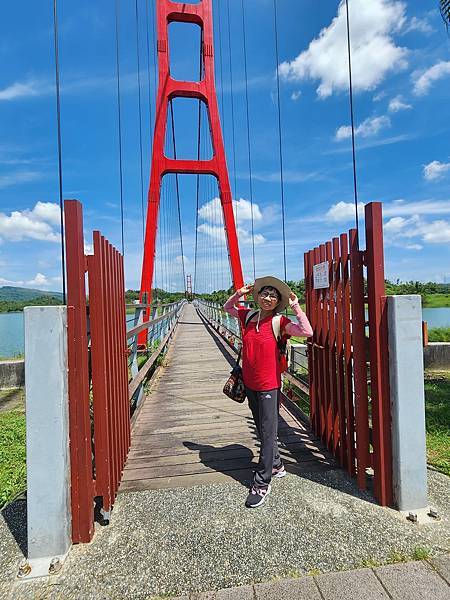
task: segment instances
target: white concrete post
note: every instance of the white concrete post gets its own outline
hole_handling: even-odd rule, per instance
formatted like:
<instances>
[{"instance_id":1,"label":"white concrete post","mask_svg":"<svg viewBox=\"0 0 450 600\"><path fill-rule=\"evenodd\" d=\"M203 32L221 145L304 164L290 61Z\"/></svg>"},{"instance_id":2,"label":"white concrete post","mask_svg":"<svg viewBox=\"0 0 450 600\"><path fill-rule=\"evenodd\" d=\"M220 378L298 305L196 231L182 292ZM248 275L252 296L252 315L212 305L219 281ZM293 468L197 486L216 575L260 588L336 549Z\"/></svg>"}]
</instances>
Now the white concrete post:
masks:
<instances>
[{"instance_id":1,"label":"white concrete post","mask_svg":"<svg viewBox=\"0 0 450 600\"><path fill-rule=\"evenodd\" d=\"M388 296L389 362L392 420L392 442L394 502L399 510L424 515L428 512L427 487L424 382L422 336L422 324L421 297L417 295Z\"/></svg>"},{"instance_id":2,"label":"white concrete post","mask_svg":"<svg viewBox=\"0 0 450 600\"><path fill-rule=\"evenodd\" d=\"M28 307L24 309L25 337L26 440L27 471L28 564L21 567L19 576L35 577L48 575L59 569L71 546L70 465L69 442L68 370L67 347L67 307L63 306L46 307Z\"/></svg>"}]
</instances>

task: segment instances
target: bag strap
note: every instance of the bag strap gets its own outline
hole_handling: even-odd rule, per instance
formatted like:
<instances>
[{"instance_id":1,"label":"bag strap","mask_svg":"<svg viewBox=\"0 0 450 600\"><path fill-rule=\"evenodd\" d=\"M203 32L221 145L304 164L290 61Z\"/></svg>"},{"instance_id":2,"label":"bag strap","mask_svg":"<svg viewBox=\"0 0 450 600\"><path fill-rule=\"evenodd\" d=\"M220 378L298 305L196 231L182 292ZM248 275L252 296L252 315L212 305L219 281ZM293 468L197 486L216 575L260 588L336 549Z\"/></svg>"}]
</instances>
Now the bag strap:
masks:
<instances>
[{"instance_id":1,"label":"bag strap","mask_svg":"<svg viewBox=\"0 0 450 600\"><path fill-rule=\"evenodd\" d=\"M236 365L238 368L240 360L242 352L242 344L239 350L238 355L236 359Z\"/></svg>"},{"instance_id":2,"label":"bag strap","mask_svg":"<svg viewBox=\"0 0 450 600\"><path fill-rule=\"evenodd\" d=\"M275 315L272 319L272 330L275 338L278 342L281 338L281 323L282 315Z\"/></svg>"},{"instance_id":3,"label":"bag strap","mask_svg":"<svg viewBox=\"0 0 450 600\"><path fill-rule=\"evenodd\" d=\"M247 327L248 324L253 317L257 315L259 311L255 310L249 310L245 318L244 327Z\"/></svg>"}]
</instances>

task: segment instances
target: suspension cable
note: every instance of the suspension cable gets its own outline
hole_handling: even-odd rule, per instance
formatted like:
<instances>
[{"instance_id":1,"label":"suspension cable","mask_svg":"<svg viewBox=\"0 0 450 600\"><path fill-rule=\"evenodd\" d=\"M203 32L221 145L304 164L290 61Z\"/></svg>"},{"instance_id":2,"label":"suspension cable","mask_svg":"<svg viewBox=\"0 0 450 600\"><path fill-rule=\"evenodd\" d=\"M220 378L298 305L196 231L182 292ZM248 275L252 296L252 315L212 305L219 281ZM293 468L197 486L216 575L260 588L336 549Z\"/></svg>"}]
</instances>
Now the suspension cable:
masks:
<instances>
[{"instance_id":1,"label":"suspension cable","mask_svg":"<svg viewBox=\"0 0 450 600\"><path fill-rule=\"evenodd\" d=\"M250 134L249 115L248 85L247 62L246 37L245 19L244 0L241 0L242 15L243 37L244 61L245 84L246 110L247 135L248 155L249 179L250 200L251 206L251 223L252 245L253 273L253 279L256 279L255 256L254 229L253 206L253 194L252 179L251 156Z\"/></svg>"},{"instance_id":2,"label":"suspension cable","mask_svg":"<svg viewBox=\"0 0 450 600\"><path fill-rule=\"evenodd\" d=\"M150 150L152 154L153 142L153 126L152 128L153 120L151 97L151 89L150 52L149 37L149 18L148 1L145 2L146 14L146 40L147 60L148 82L149 108L149 116L150 146Z\"/></svg>"},{"instance_id":3,"label":"suspension cable","mask_svg":"<svg viewBox=\"0 0 450 600\"><path fill-rule=\"evenodd\" d=\"M117 104L118 126L118 139L119 161L119 178L120 200L121 230L121 244L122 254L124 257L124 217L123 194L123 168L122 145L122 130L121 107L121 90L120 81L119 38L119 0L116 0L115 5L115 18L116 40L116 69L117 91Z\"/></svg>"},{"instance_id":4,"label":"suspension cable","mask_svg":"<svg viewBox=\"0 0 450 600\"><path fill-rule=\"evenodd\" d=\"M195 233L194 267L193 295L195 295L196 286L197 266L198 233L198 220L199 202L200 180L200 175L197 173L196 186L196 210ZM199 98L198 105L198 125L197 148L197 160L200 161L201 129L201 101ZM201 31L199 63L199 81L202 81L203 71L203 28Z\"/></svg>"},{"instance_id":5,"label":"suspension cable","mask_svg":"<svg viewBox=\"0 0 450 600\"><path fill-rule=\"evenodd\" d=\"M226 144L225 139L225 106L224 102L223 81L223 56L222 58L223 51L222 44L221 21L221 17L220 2L217 3L218 21L219 47L220 51L220 78L221 100L222 127L224 142L224 148Z\"/></svg>"},{"instance_id":6,"label":"suspension cable","mask_svg":"<svg viewBox=\"0 0 450 600\"><path fill-rule=\"evenodd\" d=\"M182 231L181 218L180 201L179 186L178 173L175 173L176 195L177 201L177 205L179 228L180 241L181 255L182 264L183 282L183 286L184 288L186 283L185 272L185 266L184 257L183 242ZM175 136L174 116L173 107L173 103L170 99L171 124L172 130L172 137L174 157L175 161L177 158Z\"/></svg>"},{"instance_id":7,"label":"suspension cable","mask_svg":"<svg viewBox=\"0 0 450 600\"><path fill-rule=\"evenodd\" d=\"M227 0L227 15L228 37L229 58L230 76L231 104L232 135L233 161L233 175L234 199L236 228L237 228L238 204L236 192L237 188L236 162L235 139L235 127L234 104L233 81L232 56L231 43L230 9L230 0Z\"/></svg>"},{"instance_id":8,"label":"suspension cable","mask_svg":"<svg viewBox=\"0 0 450 600\"><path fill-rule=\"evenodd\" d=\"M58 40L58 27L57 4L57 0L54 0L53 7L54 42L55 66L56 105L57 129L58 166L59 192L60 218L61 246L62 281L63 304L66 305L66 281L65 264L64 231L64 218L63 195L62 162L61 120L60 97L59 55Z\"/></svg>"},{"instance_id":9,"label":"suspension cable","mask_svg":"<svg viewBox=\"0 0 450 600\"><path fill-rule=\"evenodd\" d=\"M349 94L350 104L351 122L352 144L353 174L354 191L355 213L355 220L357 232L359 234L358 202L357 179L356 163L355 140L354 118L353 99L352 73L351 58L350 28L349 13L348 0L346 0L346 10L347 32L348 65L349 75Z\"/></svg>"},{"instance_id":10,"label":"suspension cable","mask_svg":"<svg viewBox=\"0 0 450 600\"><path fill-rule=\"evenodd\" d=\"M281 197L282 221L283 254L284 268L284 278L287 282L286 244L285 229L285 214L284 191L283 162L282 141L281 109L280 96L280 90L279 71L278 67L279 63L278 38L277 11L276 4L276 0L273 0L274 15L275 37L276 70L277 90L278 125L279 151L280 175Z\"/></svg>"},{"instance_id":11,"label":"suspension cable","mask_svg":"<svg viewBox=\"0 0 450 600\"><path fill-rule=\"evenodd\" d=\"M145 238L144 211L144 199L143 176L143 156L142 133L142 118L141 95L140 65L139 35L139 23L138 0L135 0L135 10L136 32L137 67L138 95L139 128L140 156L140 176L141 198L142 226L142 233L143 243Z\"/></svg>"}]
</instances>

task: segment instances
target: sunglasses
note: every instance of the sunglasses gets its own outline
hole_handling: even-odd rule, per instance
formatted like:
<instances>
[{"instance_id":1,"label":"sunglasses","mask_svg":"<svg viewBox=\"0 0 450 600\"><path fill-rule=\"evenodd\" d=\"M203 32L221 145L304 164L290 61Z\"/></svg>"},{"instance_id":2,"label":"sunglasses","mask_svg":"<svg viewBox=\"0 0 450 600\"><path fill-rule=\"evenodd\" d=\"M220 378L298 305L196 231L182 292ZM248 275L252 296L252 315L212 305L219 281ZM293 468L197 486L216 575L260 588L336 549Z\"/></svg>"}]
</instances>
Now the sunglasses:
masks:
<instances>
[{"instance_id":1,"label":"sunglasses","mask_svg":"<svg viewBox=\"0 0 450 600\"><path fill-rule=\"evenodd\" d=\"M278 300L278 296L275 294L268 292L263 292L259 294L262 299L267 299Z\"/></svg>"}]
</instances>

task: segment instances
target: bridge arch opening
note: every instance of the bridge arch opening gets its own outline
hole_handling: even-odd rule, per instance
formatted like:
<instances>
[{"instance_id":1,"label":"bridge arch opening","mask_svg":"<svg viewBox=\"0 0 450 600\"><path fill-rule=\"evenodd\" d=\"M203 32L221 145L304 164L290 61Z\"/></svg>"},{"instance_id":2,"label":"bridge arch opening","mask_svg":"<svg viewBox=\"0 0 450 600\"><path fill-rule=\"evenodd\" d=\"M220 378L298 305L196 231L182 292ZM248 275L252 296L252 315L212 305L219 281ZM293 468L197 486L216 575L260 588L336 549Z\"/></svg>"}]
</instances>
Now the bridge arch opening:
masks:
<instances>
[{"instance_id":1,"label":"bridge arch opening","mask_svg":"<svg viewBox=\"0 0 450 600\"><path fill-rule=\"evenodd\" d=\"M173 21L168 25L169 51L169 71L172 78L179 81L201 81L201 48L202 30L199 24Z\"/></svg>"}]
</instances>

